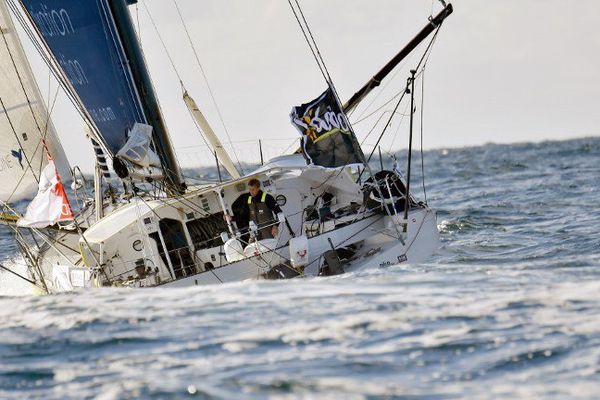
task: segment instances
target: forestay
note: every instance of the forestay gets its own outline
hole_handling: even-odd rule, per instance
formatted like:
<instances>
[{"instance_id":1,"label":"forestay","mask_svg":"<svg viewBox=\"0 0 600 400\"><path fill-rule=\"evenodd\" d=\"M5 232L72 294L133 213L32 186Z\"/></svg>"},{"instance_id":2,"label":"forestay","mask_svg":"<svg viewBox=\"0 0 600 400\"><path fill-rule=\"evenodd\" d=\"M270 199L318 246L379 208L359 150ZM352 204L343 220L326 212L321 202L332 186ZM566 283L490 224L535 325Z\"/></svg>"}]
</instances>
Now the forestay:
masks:
<instances>
[{"instance_id":1,"label":"forestay","mask_svg":"<svg viewBox=\"0 0 600 400\"><path fill-rule=\"evenodd\" d=\"M70 169L63 149L58 140L54 127L50 121L45 105L16 31L5 1L0 1L0 27L1 31L0 44L0 111L0 202L10 202L32 196L38 189L38 183L41 172L48 163L42 140L44 139L63 179L70 179Z\"/></svg>"}]
</instances>

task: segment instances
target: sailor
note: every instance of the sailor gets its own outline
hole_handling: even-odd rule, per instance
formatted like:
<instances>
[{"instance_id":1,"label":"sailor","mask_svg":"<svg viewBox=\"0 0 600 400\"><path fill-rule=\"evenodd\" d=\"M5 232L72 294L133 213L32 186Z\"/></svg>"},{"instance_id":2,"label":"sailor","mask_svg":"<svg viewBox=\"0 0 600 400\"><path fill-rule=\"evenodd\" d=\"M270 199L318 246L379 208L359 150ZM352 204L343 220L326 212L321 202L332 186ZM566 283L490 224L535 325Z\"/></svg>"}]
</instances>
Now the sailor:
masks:
<instances>
[{"instance_id":1,"label":"sailor","mask_svg":"<svg viewBox=\"0 0 600 400\"><path fill-rule=\"evenodd\" d=\"M276 237L278 233L277 215L282 212L274 197L260 189L261 185L259 179L253 178L248 183L249 191L246 202L248 209L249 220L254 222L258 228L257 235L257 240L272 238Z\"/></svg>"}]
</instances>

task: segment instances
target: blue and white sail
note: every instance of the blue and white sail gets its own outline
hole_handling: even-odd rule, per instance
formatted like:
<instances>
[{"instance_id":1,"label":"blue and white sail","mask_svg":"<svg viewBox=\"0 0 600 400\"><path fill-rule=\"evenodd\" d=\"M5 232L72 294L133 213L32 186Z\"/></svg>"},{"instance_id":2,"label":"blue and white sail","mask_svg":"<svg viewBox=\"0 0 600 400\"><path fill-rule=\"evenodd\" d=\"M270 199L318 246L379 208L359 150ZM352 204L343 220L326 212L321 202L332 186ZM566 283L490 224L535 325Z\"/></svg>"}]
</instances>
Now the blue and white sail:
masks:
<instances>
[{"instance_id":1,"label":"blue and white sail","mask_svg":"<svg viewBox=\"0 0 600 400\"><path fill-rule=\"evenodd\" d=\"M46 146L61 177L67 181L71 176L68 162L53 125L25 54L10 13L5 1L0 1L0 202L12 202L31 196L36 193L41 176L49 162L45 148Z\"/></svg>"},{"instance_id":2,"label":"blue and white sail","mask_svg":"<svg viewBox=\"0 0 600 400\"><path fill-rule=\"evenodd\" d=\"M113 19L108 0L21 0L22 3L42 38L46 43L58 65L100 133L102 142L112 156L116 155L127 142L129 132L136 123L147 123L138 92Z\"/></svg>"}]
</instances>

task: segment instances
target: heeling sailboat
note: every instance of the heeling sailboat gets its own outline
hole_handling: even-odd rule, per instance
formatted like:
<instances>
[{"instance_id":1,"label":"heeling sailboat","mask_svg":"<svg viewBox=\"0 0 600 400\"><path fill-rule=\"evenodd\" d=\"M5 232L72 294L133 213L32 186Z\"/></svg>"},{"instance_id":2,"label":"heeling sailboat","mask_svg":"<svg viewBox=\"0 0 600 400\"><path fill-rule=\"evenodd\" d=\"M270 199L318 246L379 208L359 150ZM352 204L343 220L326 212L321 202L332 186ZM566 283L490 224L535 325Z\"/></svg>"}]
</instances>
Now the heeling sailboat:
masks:
<instances>
[{"instance_id":1,"label":"heeling sailboat","mask_svg":"<svg viewBox=\"0 0 600 400\"><path fill-rule=\"evenodd\" d=\"M89 0L76 2L61 0L19 0L63 80L90 125L93 138L113 161L114 169L130 191L110 200L112 211L105 213L108 197L96 194L96 222L81 215L76 219L77 233L66 234L59 240L42 247L33 269L42 270L46 286L53 292L80 287L122 285L139 287L152 286L184 286L263 278L289 278L301 275L330 275L372 266L385 266L402 262L419 262L431 255L438 245L438 235L434 211L405 194L405 185L397 171L384 171L363 182L354 175L350 164L361 162L368 168L334 90L330 89L314 101L295 108L292 120L303 136L305 153L278 157L250 174L221 184L187 189L178 167L127 8L134 0ZM246 186L250 179L259 179L264 191L275 198L282 212L270 221L244 219L241 210L252 205ZM234 177L240 176L193 100L186 92L184 100L223 163ZM408 45L413 48L427 37L453 10L448 6ZM369 83L357 96L362 99L410 50L405 49L378 76L378 81ZM261 237L260 231L278 225L279 233L272 238ZM100 191L101 174L96 174L96 189ZM150 182L154 190L144 190L144 182Z\"/></svg>"}]
</instances>

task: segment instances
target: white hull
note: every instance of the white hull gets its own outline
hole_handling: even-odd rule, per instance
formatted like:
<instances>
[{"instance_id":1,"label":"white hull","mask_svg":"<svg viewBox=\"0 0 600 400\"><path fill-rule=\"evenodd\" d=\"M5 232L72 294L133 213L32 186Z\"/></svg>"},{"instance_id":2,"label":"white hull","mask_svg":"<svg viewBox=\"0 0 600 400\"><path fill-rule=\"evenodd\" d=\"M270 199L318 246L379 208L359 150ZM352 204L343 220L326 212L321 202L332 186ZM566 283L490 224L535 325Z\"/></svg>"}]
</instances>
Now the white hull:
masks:
<instances>
[{"instance_id":1,"label":"white hull","mask_svg":"<svg viewBox=\"0 0 600 400\"><path fill-rule=\"evenodd\" d=\"M353 236L353 241L364 241L363 247L355 259L344 266L345 272L352 272L373 268L383 268L401 263L408 264L417 264L426 260L439 248L439 233L437 227L435 212L430 209L422 209L410 214L409 233L408 238L404 244L394 238L390 237L391 232L385 232L385 222L389 217L375 216L361 224L339 229L343 232L332 232L309 240L309 254L318 255L311 258L304 272L304 276L317 276L322 261L320 255L329 249L328 237L335 243L343 242L347 236ZM261 279L268 270L257 256L252 259L244 260L162 285L166 287L184 287L215 284L248 280ZM289 258L289 252L286 248L281 251L282 256Z\"/></svg>"},{"instance_id":2,"label":"white hull","mask_svg":"<svg viewBox=\"0 0 600 400\"><path fill-rule=\"evenodd\" d=\"M401 263L420 263L433 254L439 245L439 235L434 211L423 205L413 204L406 222L401 217L401 211L391 217L378 206L369 209L363 187L343 168L326 188L322 183L331 176L331 171L299 165L280 165L276 163L252 175L261 177L274 196L286 196L281 206L286 217L286 225L280 223L278 239L270 239L269 246L247 251L253 246L262 246L266 241L252 242L233 257L228 253L223 231L228 229L231 240L242 237L245 232L226 222L225 215L232 215L231 206L235 199L244 198L245 186L235 182L190 192L180 198L161 200L137 200L120 207L89 227L81 238L74 232L58 237L43 250L40 264L46 285L51 293L79 287L116 286L141 287L183 287L258 279L274 279L335 274L371 268L382 268ZM314 206L325 193L336 198L325 217L315 216ZM292 237L301 238L303 258L300 264L291 252L299 250L290 243ZM83 282L82 275L94 278Z\"/></svg>"}]
</instances>

